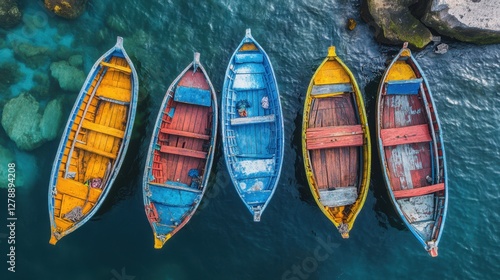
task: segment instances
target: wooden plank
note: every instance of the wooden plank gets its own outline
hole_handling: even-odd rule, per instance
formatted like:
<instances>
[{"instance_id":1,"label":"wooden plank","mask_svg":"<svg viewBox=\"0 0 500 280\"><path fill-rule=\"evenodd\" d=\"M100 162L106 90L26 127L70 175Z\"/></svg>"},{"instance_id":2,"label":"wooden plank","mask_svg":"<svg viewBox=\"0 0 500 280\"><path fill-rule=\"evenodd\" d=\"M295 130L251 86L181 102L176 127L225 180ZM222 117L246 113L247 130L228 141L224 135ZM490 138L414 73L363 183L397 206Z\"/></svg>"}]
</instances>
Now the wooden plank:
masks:
<instances>
[{"instance_id":1,"label":"wooden plank","mask_svg":"<svg viewBox=\"0 0 500 280\"><path fill-rule=\"evenodd\" d=\"M118 65L102 61L101 64L103 66L118 70L119 71L120 71L127 74L131 74L132 71L131 68Z\"/></svg>"},{"instance_id":2,"label":"wooden plank","mask_svg":"<svg viewBox=\"0 0 500 280\"><path fill-rule=\"evenodd\" d=\"M69 195L86 201L88 195L88 201L95 204L99 198L102 190L84 185L83 183L71 179L63 178L58 178L56 188L57 188L57 192L62 194Z\"/></svg>"},{"instance_id":3,"label":"wooden plank","mask_svg":"<svg viewBox=\"0 0 500 280\"><path fill-rule=\"evenodd\" d=\"M95 123L85 120L84 120L82 124L82 127L86 129L105 134L119 138L123 138L125 133L124 131L107 126Z\"/></svg>"},{"instance_id":4,"label":"wooden plank","mask_svg":"<svg viewBox=\"0 0 500 280\"><path fill-rule=\"evenodd\" d=\"M166 153L178 155L188 157L193 157L197 158L204 159L208 156L206 152L191 150L192 149L181 148L173 146L162 145L160 151L164 153Z\"/></svg>"},{"instance_id":5,"label":"wooden plank","mask_svg":"<svg viewBox=\"0 0 500 280\"><path fill-rule=\"evenodd\" d=\"M131 100L131 96L132 94L131 89L129 89L113 86L102 84L101 84L97 90L96 92L96 96L101 97L108 99L115 100L120 102L129 103Z\"/></svg>"},{"instance_id":6,"label":"wooden plank","mask_svg":"<svg viewBox=\"0 0 500 280\"><path fill-rule=\"evenodd\" d=\"M111 153L100 150L93 147L90 147L84 144L77 142L75 144L76 149L77 148L83 150L112 159L116 159L116 154Z\"/></svg>"},{"instance_id":7,"label":"wooden plank","mask_svg":"<svg viewBox=\"0 0 500 280\"><path fill-rule=\"evenodd\" d=\"M394 196L396 199L407 198L411 197L420 196L444 190L444 183L439 183L441 184L438 184L422 187L410 189L403 190L393 191Z\"/></svg>"},{"instance_id":8,"label":"wooden plank","mask_svg":"<svg viewBox=\"0 0 500 280\"><path fill-rule=\"evenodd\" d=\"M168 134L181 136L186 137L201 139L205 140L209 140L210 138L210 136L205 134L201 134L185 131L167 128L162 128L161 131L162 133L166 133Z\"/></svg>"},{"instance_id":9,"label":"wooden plank","mask_svg":"<svg viewBox=\"0 0 500 280\"><path fill-rule=\"evenodd\" d=\"M151 185L158 186L173 189L185 191L197 193L201 193L202 192L201 190L188 187L186 187L179 185L168 184L164 184L153 182L152 182L147 183Z\"/></svg>"},{"instance_id":10,"label":"wooden plank","mask_svg":"<svg viewBox=\"0 0 500 280\"><path fill-rule=\"evenodd\" d=\"M393 146L398 145L415 143L428 142L433 141L429 131L427 124L420 124L422 125L404 126L406 127L392 128L382 129L380 133L383 144L383 146Z\"/></svg>"},{"instance_id":11,"label":"wooden plank","mask_svg":"<svg viewBox=\"0 0 500 280\"><path fill-rule=\"evenodd\" d=\"M336 126L315 128L311 128L307 129L306 134L306 147L308 150L341 147L362 146L364 142L364 138L362 129L361 125L348 125L344 126Z\"/></svg>"},{"instance_id":12,"label":"wooden plank","mask_svg":"<svg viewBox=\"0 0 500 280\"><path fill-rule=\"evenodd\" d=\"M231 119L231 125L253 124L272 122L276 121L275 120L275 116L274 114L270 114L270 115L259 116L253 117L247 117L235 118Z\"/></svg>"}]
</instances>

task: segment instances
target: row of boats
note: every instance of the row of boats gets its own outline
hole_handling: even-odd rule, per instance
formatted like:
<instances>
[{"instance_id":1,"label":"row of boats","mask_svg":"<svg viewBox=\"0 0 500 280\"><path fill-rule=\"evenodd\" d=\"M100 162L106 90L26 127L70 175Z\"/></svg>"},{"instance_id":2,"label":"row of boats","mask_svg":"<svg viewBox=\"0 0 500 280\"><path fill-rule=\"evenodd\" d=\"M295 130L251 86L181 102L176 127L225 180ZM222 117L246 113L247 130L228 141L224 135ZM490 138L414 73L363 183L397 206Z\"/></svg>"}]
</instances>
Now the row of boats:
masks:
<instances>
[{"instance_id":1,"label":"row of boats","mask_svg":"<svg viewBox=\"0 0 500 280\"><path fill-rule=\"evenodd\" d=\"M220 109L213 86L196 52L193 60L170 85L161 104L149 145L142 184L145 212L154 234L154 247L159 248L188 222L198 207L206 190L216 147L217 125L221 125L224 159L235 189L255 221L259 221L274 193L282 170L284 147L284 122L276 78L269 57L247 29L245 36L230 59L225 75ZM132 62L123 48L122 38L118 37L116 45L98 59L92 68L78 96L61 139L51 174L48 198L52 244L77 229L93 216L108 194L124 159L134 123L139 81ZM440 125L428 83L420 67L405 44L390 64L382 78L378 92L376 122L378 148L387 189L394 207L410 230L432 256L436 256L446 216L447 202L447 183L446 164ZM336 54L335 47L331 46L326 57L310 81L304 106L302 129L302 150L308 184L320 209L333 223L343 237L347 239L357 216L363 206L368 192L371 168L371 146L369 129L362 96L353 74Z\"/></svg>"}]
</instances>

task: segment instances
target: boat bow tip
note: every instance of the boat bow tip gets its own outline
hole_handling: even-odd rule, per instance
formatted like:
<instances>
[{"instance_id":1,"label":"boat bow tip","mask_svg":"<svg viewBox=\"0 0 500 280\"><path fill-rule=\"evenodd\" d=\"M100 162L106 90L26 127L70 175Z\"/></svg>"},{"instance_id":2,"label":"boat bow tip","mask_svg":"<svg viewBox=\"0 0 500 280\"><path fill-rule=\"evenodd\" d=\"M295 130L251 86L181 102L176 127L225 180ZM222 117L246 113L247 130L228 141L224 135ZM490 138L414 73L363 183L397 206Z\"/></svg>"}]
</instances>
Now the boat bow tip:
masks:
<instances>
[{"instance_id":1,"label":"boat bow tip","mask_svg":"<svg viewBox=\"0 0 500 280\"><path fill-rule=\"evenodd\" d=\"M51 237L49 241L49 244L54 245L58 242L59 238L58 240L54 234L51 234Z\"/></svg>"},{"instance_id":2,"label":"boat bow tip","mask_svg":"<svg viewBox=\"0 0 500 280\"><path fill-rule=\"evenodd\" d=\"M331 57L335 57L336 55L336 51L335 46L330 46L328 49L328 55L326 56Z\"/></svg>"},{"instance_id":3,"label":"boat bow tip","mask_svg":"<svg viewBox=\"0 0 500 280\"><path fill-rule=\"evenodd\" d=\"M246 31L246 37L251 38L252 37L251 33L251 29L249 28L247 28Z\"/></svg>"},{"instance_id":4,"label":"boat bow tip","mask_svg":"<svg viewBox=\"0 0 500 280\"><path fill-rule=\"evenodd\" d=\"M117 36L117 40L116 45L118 47L123 48L123 38L121 36Z\"/></svg>"}]
</instances>

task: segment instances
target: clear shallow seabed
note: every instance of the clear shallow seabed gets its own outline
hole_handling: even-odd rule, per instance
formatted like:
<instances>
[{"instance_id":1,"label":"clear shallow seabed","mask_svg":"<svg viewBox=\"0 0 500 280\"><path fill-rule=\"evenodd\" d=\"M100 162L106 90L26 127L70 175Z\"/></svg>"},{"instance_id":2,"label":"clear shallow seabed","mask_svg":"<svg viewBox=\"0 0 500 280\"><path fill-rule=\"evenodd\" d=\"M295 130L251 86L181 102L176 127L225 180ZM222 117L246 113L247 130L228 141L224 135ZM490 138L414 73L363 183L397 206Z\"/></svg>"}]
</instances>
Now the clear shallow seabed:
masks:
<instances>
[{"instance_id":1,"label":"clear shallow seabed","mask_svg":"<svg viewBox=\"0 0 500 280\"><path fill-rule=\"evenodd\" d=\"M398 51L400 47L383 46L375 42L373 32L359 17L359 1L203 1L104 0L90 2L86 14L73 22L48 15L40 5L24 1L25 22L31 19L31 29L25 24L0 36L5 42L0 45L0 63L15 61L8 43L16 39L52 49L65 45L83 56L86 75L96 59L114 44L116 36L123 36L125 48L133 60L140 76L141 96L135 130L122 170L104 205L92 220L54 246L49 245L49 223L47 203L49 177L59 138L31 152L18 152L10 140L3 140L5 146L16 152L17 175L25 177L30 186L18 187L16 194L16 273L8 272L6 215L7 190L0 190L0 279L291 279L498 279L500 275L500 148L500 45L479 46L443 39L451 48L445 55L434 54L431 46L414 53L429 79L443 128L448 164L449 186L449 211L437 258L431 258L404 226L390 204L381 175L377 152L374 147L371 187L366 203L354 226L350 239L344 240L316 205L305 180L300 148L300 139L303 102L309 80L332 42L337 48L337 53L352 70L363 92L373 137L376 90L387 61ZM260 223L254 223L232 187L220 149L216 156L208 190L200 208L190 222L160 250L153 249L152 233L143 210L141 183L147 147L161 100L169 84L191 60L194 51L201 52L201 59L220 97L224 74L230 56L244 35L245 28L252 28L252 34L268 53L275 69L284 111L286 143L285 162L278 188ZM0 102L31 88L32 70L23 64L21 68L28 78L0 93ZM67 118L77 92L65 92L52 83L50 90L53 96L68 95L63 120ZM346 20L352 16L359 24L353 32L345 28ZM0 128L0 138L6 139L5 132Z\"/></svg>"}]
</instances>

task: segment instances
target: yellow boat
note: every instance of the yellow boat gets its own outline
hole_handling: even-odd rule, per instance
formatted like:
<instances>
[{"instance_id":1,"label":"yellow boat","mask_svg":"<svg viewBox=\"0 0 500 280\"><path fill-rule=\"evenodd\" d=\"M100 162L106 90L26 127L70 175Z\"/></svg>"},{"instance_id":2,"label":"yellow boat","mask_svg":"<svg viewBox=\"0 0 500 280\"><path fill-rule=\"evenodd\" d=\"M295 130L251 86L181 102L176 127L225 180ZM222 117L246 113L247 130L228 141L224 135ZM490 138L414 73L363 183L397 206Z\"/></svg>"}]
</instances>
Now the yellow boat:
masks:
<instances>
[{"instance_id":1,"label":"yellow boat","mask_svg":"<svg viewBox=\"0 0 500 280\"><path fill-rule=\"evenodd\" d=\"M302 148L307 180L314 198L322 212L332 221L339 231L343 238L347 238L357 216L364 204L369 186L371 166L371 147L369 131L363 99L355 78L349 69L336 54L335 47L331 46L328 50L328 54L316 71L309 85L304 106L302 132Z\"/></svg>"},{"instance_id":2,"label":"yellow boat","mask_svg":"<svg viewBox=\"0 0 500 280\"><path fill-rule=\"evenodd\" d=\"M49 188L48 199L51 228L51 237L49 243L53 245L63 237L80 227L94 215L106 197L118 173L126 153L134 122L138 90L138 77L133 65L123 47L123 38L118 37L116 45L99 58L91 70L79 94L71 113L61 140L52 169Z\"/></svg>"}]
</instances>

